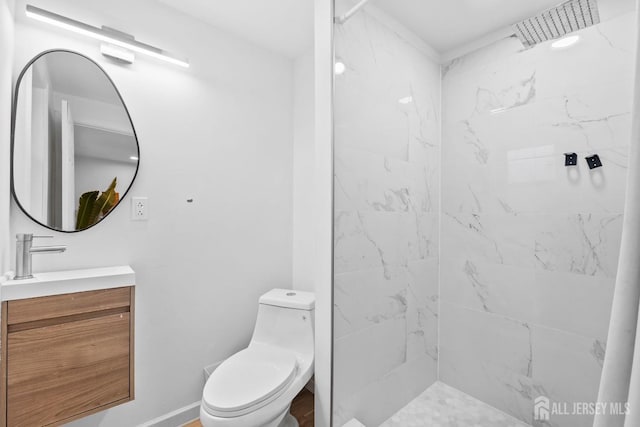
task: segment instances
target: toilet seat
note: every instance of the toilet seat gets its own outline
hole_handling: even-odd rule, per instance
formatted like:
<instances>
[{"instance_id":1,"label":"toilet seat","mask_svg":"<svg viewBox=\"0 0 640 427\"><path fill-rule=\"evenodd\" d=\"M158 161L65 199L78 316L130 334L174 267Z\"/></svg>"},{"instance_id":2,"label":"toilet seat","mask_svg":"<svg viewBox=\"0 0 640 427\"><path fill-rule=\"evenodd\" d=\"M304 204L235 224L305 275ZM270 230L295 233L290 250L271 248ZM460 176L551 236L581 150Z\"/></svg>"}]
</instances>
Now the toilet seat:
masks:
<instances>
[{"instance_id":1,"label":"toilet seat","mask_svg":"<svg viewBox=\"0 0 640 427\"><path fill-rule=\"evenodd\" d=\"M297 367L297 359L292 352L266 345L250 347L235 354L221 364L213 373L205 385L202 403L207 412L214 416L225 418L237 417L252 412L276 399L291 383L295 378Z\"/></svg>"}]
</instances>

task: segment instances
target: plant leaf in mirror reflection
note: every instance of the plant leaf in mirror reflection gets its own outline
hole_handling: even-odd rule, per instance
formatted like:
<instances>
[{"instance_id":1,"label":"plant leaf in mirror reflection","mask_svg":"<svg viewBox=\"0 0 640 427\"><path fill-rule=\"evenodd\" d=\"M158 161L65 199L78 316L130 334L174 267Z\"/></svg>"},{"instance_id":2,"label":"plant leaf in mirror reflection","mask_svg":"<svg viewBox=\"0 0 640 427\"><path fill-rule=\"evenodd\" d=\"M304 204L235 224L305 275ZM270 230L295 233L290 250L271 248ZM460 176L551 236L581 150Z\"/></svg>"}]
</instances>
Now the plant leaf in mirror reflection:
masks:
<instances>
[{"instance_id":1,"label":"plant leaf in mirror reflection","mask_svg":"<svg viewBox=\"0 0 640 427\"><path fill-rule=\"evenodd\" d=\"M90 191L82 194L79 200L79 207L77 213L76 230L82 230L92 226L98 222L112 210L119 203L119 193L115 191L117 183L117 177L115 177L108 188L101 195L99 191Z\"/></svg>"}]
</instances>

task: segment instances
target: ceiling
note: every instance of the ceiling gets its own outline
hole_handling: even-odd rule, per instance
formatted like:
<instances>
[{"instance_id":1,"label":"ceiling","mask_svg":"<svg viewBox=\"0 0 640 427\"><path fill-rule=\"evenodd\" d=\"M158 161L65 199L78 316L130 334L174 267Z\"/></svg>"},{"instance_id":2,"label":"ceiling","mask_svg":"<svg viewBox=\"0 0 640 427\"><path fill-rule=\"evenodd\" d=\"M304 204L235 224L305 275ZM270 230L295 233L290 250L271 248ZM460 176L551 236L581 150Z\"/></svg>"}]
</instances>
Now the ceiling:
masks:
<instances>
[{"instance_id":1,"label":"ceiling","mask_svg":"<svg viewBox=\"0 0 640 427\"><path fill-rule=\"evenodd\" d=\"M75 141L75 156L108 160L123 163L135 167L137 160L132 160L131 156L138 156L137 142L134 136L88 126L80 124L76 124L74 133Z\"/></svg>"},{"instance_id":2,"label":"ceiling","mask_svg":"<svg viewBox=\"0 0 640 427\"><path fill-rule=\"evenodd\" d=\"M559 4L562 0L373 0L373 4L383 10L403 24L438 52L445 53L470 43L477 39L504 28L549 8Z\"/></svg>"},{"instance_id":3,"label":"ceiling","mask_svg":"<svg viewBox=\"0 0 640 427\"><path fill-rule=\"evenodd\" d=\"M122 106L122 102L115 88L103 71L92 62L79 55L66 52L53 52L41 57L35 62L34 69L46 73L54 92L66 94L102 102L120 107Z\"/></svg>"},{"instance_id":4,"label":"ceiling","mask_svg":"<svg viewBox=\"0 0 640 427\"><path fill-rule=\"evenodd\" d=\"M162 3L216 27L243 38L258 45L292 58L298 57L312 48L313 44L313 0L163 0L156 0Z\"/></svg>"},{"instance_id":5,"label":"ceiling","mask_svg":"<svg viewBox=\"0 0 640 427\"><path fill-rule=\"evenodd\" d=\"M495 35L496 39L505 35L500 33L514 24L550 8L561 4L564 0L373 0L372 4L381 9L401 23L444 56L453 51L458 51L466 46L474 44L477 40L490 38ZM603 21L624 11L632 10L635 5L634 0L597 0Z\"/></svg>"},{"instance_id":6,"label":"ceiling","mask_svg":"<svg viewBox=\"0 0 640 427\"><path fill-rule=\"evenodd\" d=\"M490 42L507 35L511 25L560 4L563 0L372 0L367 7L374 7L386 13L417 35L444 57L462 53L465 48L470 49L477 45L479 40ZM256 44L292 58L299 56L311 49L313 44L313 0L157 0L157 1ZM601 15L604 20L623 11L632 10L635 4L635 0L598 0ZM337 14L343 13L359 0L335 0Z\"/></svg>"}]
</instances>

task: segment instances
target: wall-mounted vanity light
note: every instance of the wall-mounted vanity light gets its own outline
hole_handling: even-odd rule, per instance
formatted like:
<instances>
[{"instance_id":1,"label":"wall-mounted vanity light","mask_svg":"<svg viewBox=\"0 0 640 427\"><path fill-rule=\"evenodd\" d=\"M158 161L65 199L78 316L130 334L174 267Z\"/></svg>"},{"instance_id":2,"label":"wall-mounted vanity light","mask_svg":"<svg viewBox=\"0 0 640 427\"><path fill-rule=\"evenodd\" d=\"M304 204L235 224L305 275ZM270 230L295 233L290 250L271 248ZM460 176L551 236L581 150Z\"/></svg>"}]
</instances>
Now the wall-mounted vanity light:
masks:
<instances>
[{"instance_id":1,"label":"wall-mounted vanity light","mask_svg":"<svg viewBox=\"0 0 640 427\"><path fill-rule=\"evenodd\" d=\"M161 49L139 42L133 37L105 27L99 28L35 7L31 5L26 5L26 15L31 18L83 35L126 49L183 67L189 67L188 61L183 59L178 58Z\"/></svg>"}]
</instances>

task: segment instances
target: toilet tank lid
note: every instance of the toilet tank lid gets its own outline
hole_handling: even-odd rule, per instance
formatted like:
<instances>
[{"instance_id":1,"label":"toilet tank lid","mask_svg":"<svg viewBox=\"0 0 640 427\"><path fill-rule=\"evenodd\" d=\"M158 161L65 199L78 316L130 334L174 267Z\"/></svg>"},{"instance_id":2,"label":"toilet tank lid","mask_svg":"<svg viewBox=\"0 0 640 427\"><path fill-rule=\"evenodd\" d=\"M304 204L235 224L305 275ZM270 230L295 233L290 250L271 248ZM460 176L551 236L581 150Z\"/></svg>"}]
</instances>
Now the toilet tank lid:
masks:
<instances>
[{"instance_id":1,"label":"toilet tank lid","mask_svg":"<svg viewBox=\"0 0 640 427\"><path fill-rule=\"evenodd\" d=\"M261 304L270 305L279 307L306 310L313 310L315 307L315 294L311 292L307 292L288 289L273 289L260 297L259 302Z\"/></svg>"}]
</instances>

